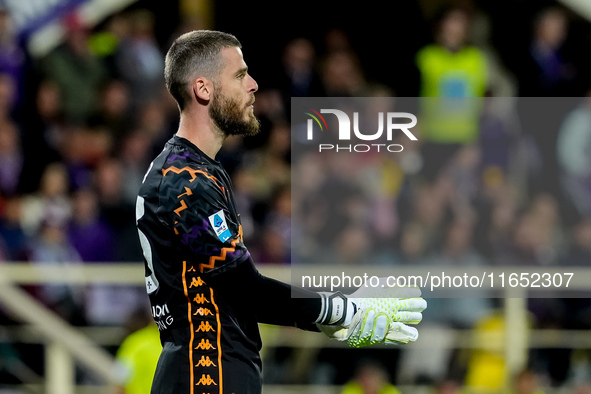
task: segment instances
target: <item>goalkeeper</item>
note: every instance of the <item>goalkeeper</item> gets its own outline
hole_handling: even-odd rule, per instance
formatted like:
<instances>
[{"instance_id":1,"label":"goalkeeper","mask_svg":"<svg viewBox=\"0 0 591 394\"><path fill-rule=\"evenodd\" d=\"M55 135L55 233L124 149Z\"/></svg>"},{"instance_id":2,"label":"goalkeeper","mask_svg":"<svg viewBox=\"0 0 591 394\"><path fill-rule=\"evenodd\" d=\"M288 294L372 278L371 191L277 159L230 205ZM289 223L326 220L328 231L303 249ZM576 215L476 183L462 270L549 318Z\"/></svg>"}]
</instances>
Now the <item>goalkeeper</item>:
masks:
<instances>
[{"instance_id":1,"label":"goalkeeper","mask_svg":"<svg viewBox=\"0 0 591 394\"><path fill-rule=\"evenodd\" d=\"M338 293L316 293L291 286L263 276L257 271L243 240L239 214L235 204L229 177L215 156L229 135L255 135L259 130L259 123L253 113L254 95L258 88L244 61L238 40L233 35L212 31L193 31L176 38L166 56L165 78L167 87L180 108L179 129L151 164L139 192L136 209L137 228L144 256L146 290L150 299L152 315L159 329L162 348L151 390L155 394L233 393L260 394L262 389L260 350L262 346L257 322L298 327L307 330L320 331L353 347L360 347L380 343L405 343L418 339L417 329L407 325L420 322L426 304L417 289L381 289L375 292L368 288L362 288L349 296Z\"/></svg>"}]
</instances>

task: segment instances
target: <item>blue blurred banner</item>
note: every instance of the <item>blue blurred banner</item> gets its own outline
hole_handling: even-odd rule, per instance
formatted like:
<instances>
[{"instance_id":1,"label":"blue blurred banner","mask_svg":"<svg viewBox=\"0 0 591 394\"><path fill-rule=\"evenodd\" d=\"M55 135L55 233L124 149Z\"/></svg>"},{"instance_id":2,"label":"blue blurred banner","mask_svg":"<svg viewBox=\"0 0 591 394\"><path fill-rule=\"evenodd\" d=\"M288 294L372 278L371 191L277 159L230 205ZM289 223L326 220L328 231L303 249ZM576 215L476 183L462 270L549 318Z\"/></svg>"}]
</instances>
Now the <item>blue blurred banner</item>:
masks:
<instances>
[{"instance_id":1,"label":"blue blurred banner","mask_svg":"<svg viewBox=\"0 0 591 394\"><path fill-rule=\"evenodd\" d=\"M26 37L45 25L57 19L66 15L80 5L89 0L1 0L1 4L9 11L14 22L19 35Z\"/></svg>"}]
</instances>

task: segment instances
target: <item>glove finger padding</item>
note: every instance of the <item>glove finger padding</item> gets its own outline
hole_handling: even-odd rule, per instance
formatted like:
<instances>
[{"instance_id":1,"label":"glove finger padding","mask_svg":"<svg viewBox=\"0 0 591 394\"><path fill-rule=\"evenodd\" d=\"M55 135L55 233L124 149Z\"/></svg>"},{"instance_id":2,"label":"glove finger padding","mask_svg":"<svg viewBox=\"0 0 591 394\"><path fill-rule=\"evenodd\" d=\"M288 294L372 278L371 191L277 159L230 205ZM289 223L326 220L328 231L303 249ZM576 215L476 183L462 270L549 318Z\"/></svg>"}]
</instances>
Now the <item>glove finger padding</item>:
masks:
<instances>
[{"instance_id":1,"label":"glove finger padding","mask_svg":"<svg viewBox=\"0 0 591 394\"><path fill-rule=\"evenodd\" d=\"M385 341L386 344L405 344L409 342L413 342L417 340L419 335L417 329L413 327L408 326L402 323L394 322L390 324L389 330L386 336Z\"/></svg>"},{"instance_id":2,"label":"glove finger padding","mask_svg":"<svg viewBox=\"0 0 591 394\"><path fill-rule=\"evenodd\" d=\"M422 319L422 315L418 314L398 314L402 312L422 312L427 306L427 302L421 297L421 290L417 287L389 287L387 278L380 278L378 286L363 286L358 289L347 297L361 309L373 308L379 311L388 313L392 321L403 322L413 324L419 323Z\"/></svg>"},{"instance_id":3,"label":"glove finger padding","mask_svg":"<svg viewBox=\"0 0 591 394\"><path fill-rule=\"evenodd\" d=\"M421 312L427 308L427 303L425 299L418 297L413 298L409 298L399 299L394 303L394 308L399 311Z\"/></svg>"},{"instance_id":4,"label":"glove finger padding","mask_svg":"<svg viewBox=\"0 0 591 394\"><path fill-rule=\"evenodd\" d=\"M426 308L426 301L421 298L402 299L392 298L351 298L351 301L361 309L367 309L371 308L377 311L387 313L392 321L413 324L417 324L422 320L422 316L421 312Z\"/></svg>"},{"instance_id":5,"label":"glove finger padding","mask_svg":"<svg viewBox=\"0 0 591 394\"><path fill-rule=\"evenodd\" d=\"M335 339L339 341L343 341L347 339L348 334L349 330L345 327L340 325L325 325L317 324L317 326L327 337L331 339Z\"/></svg>"},{"instance_id":6,"label":"glove finger padding","mask_svg":"<svg viewBox=\"0 0 591 394\"><path fill-rule=\"evenodd\" d=\"M352 322L348 329L347 342L350 347L358 348L372 345L380 343L383 343L389 331L391 321L389 316L385 313L376 311L372 308L358 311L354 317Z\"/></svg>"},{"instance_id":7,"label":"glove finger padding","mask_svg":"<svg viewBox=\"0 0 591 394\"><path fill-rule=\"evenodd\" d=\"M406 324L417 324L421 322L422 318L422 314L421 312L417 312L399 311L399 312L392 314L392 321L395 322L400 322Z\"/></svg>"}]
</instances>

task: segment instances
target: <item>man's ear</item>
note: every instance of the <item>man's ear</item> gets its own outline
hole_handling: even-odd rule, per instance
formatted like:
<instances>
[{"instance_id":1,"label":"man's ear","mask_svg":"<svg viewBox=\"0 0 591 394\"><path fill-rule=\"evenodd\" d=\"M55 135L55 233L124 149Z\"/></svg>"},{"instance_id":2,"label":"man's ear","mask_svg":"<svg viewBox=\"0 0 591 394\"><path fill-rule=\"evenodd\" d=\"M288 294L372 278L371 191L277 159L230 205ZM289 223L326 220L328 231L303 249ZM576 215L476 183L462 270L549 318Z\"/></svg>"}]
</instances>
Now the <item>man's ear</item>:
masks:
<instances>
[{"instance_id":1,"label":"man's ear","mask_svg":"<svg viewBox=\"0 0 591 394\"><path fill-rule=\"evenodd\" d=\"M213 82L203 77L201 77L194 80L192 86L193 93L195 97L198 102L209 101L211 97L213 90Z\"/></svg>"}]
</instances>

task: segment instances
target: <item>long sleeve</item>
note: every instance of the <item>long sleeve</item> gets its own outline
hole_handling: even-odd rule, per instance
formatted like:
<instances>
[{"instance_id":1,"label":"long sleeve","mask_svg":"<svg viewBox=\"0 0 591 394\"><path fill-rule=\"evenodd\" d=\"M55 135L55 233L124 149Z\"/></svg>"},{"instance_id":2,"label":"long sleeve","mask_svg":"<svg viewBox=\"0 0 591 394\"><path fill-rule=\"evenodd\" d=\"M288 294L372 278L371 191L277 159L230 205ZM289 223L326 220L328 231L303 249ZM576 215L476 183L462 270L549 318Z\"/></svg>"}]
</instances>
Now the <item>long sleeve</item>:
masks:
<instances>
[{"instance_id":1,"label":"long sleeve","mask_svg":"<svg viewBox=\"0 0 591 394\"><path fill-rule=\"evenodd\" d=\"M314 321L319 317L321 306L321 299L317 293L290 285L262 275L256 268L252 259L248 257L246 261L227 271L210 279L212 287L223 293L225 297L238 307L251 309L256 315L258 322L286 326L293 326L310 331L318 331ZM255 305L254 309L252 303L254 299Z\"/></svg>"}]
</instances>

